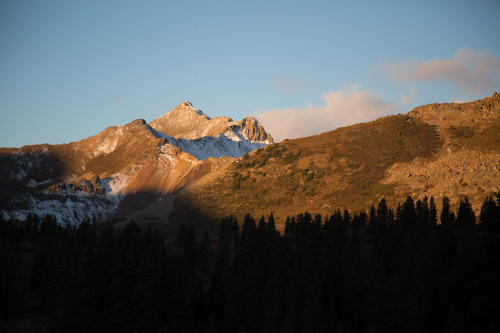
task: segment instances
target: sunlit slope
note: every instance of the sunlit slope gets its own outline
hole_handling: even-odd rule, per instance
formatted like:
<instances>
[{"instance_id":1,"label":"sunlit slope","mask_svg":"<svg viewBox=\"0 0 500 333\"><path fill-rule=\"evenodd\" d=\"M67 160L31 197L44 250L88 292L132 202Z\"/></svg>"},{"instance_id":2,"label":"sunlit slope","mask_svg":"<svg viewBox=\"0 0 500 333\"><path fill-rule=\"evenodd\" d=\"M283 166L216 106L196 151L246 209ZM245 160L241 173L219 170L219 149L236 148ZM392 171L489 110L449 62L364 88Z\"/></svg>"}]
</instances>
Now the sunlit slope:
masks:
<instances>
[{"instance_id":1,"label":"sunlit slope","mask_svg":"<svg viewBox=\"0 0 500 333\"><path fill-rule=\"evenodd\" d=\"M497 191L500 183L500 110L499 95L495 93L493 97L470 103L460 104L435 104L418 108L407 114L384 117L372 122L355 125L310 137L287 141L260 149L239 159L223 172L204 178L183 190L183 206L200 214L214 217L230 214L241 216L247 213L258 215L274 213L282 223L287 215L307 211L329 215L338 208L367 209L384 197L393 205L411 195L415 198L434 195L439 204L444 194L448 195L454 205L465 195L469 196L478 214L479 206L487 195Z\"/></svg>"}]
</instances>

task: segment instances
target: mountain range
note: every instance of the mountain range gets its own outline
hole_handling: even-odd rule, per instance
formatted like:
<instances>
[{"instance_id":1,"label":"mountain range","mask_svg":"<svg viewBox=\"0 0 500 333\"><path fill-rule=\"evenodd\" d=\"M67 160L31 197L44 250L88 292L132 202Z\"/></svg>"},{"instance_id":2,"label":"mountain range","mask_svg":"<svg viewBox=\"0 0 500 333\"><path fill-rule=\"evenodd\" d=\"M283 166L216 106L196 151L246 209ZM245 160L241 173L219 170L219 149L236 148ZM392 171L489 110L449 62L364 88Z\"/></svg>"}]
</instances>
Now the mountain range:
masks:
<instances>
[{"instance_id":1,"label":"mountain range","mask_svg":"<svg viewBox=\"0 0 500 333\"><path fill-rule=\"evenodd\" d=\"M486 197L500 190L500 94L496 93L491 97L468 103L437 103L418 107L408 113L383 117L371 122L344 127L318 135L275 143L256 118L250 117L235 121L228 117L211 118L186 101L178 105L165 115L148 123L140 119L119 127L111 127L96 135L80 141L58 145L39 145L0 149L0 207L3 218L23 218L30 212L55 215L60 222L75 224L85 218L94 218L99 221L111 220L117 222L133 219L173 227L182 221L191 220L216 221L229 214L241 218L248 213L256 216L274 214L278 228L283 227L287 215L306 211L327 215L338 209L367 210L383 197L393 206L408 196L419 198L434 196L438 204L447 195L454 207L467 195L476 213Z\"/></svg>"}]
</instances>

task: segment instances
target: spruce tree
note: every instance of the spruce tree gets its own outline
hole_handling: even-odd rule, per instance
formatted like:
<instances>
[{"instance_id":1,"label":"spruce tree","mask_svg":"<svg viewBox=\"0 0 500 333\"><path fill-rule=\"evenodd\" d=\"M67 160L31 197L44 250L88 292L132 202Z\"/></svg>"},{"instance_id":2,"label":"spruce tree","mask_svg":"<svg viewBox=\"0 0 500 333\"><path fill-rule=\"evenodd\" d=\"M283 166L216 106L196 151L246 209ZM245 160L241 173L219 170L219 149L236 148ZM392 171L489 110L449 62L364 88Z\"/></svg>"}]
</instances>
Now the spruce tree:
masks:
<instances>
[{"instance_id":1,"label":"spruce tree","mask_svg":"<svg viewBox=\"0 0 500 333\"><path fill-rule=\"evenodd\" d=\"M457 219L456 221L458 226L462 226L471 225L475 224L475 214L468 200L468 199L467 195L464 200L460 202L459 210L458 211L457 215Z\"/></svg>"},{"instance_id":2,"label":"spruce tree","mask_svg":"<svg viewBox=\"0 0 500 333\"><path fill-rule=\"evenodd\" d=\"M480 222L485 230L491 233L496 233L500 232L500 207L497 206L495 200L489 195L485 200L481 208L480 217Z\"/></svg>"},{"instance_id":3,"label":"spruce tree","mask_svg":"<svg viewBox=\"0 0 500 333\"><path fill-rule=\"evenodd\" d=\"M370 209L369 216L368 229L371 231L375 231L376 229L376 223L377 219L375 207L372 205Z\"/></svg>"},{"instance_id":4,"label":"spruce tree","mask_svg":"<svg viewBox=\"0 0 500 333\"><path fill-rule=\"evenodd\" d=\"M455 217L453 212L451 212L450 207L450 202L448 197L444 196L443 198L442 205L442 210L440 218L442 226L447 226L451 225L455 223Z\"/></svg>"},{"instance_id":5,"label":"spruce tree","mask_svg":"<svg viewBox=\"0 0 500 333\"><path fill-rule=\"evenodd\" d=\"M432 195L430 199L429 210L429 223L433 225L436 225L437 223L437 211L435 203L434 198Z\"/></svg>"}]
</instances>

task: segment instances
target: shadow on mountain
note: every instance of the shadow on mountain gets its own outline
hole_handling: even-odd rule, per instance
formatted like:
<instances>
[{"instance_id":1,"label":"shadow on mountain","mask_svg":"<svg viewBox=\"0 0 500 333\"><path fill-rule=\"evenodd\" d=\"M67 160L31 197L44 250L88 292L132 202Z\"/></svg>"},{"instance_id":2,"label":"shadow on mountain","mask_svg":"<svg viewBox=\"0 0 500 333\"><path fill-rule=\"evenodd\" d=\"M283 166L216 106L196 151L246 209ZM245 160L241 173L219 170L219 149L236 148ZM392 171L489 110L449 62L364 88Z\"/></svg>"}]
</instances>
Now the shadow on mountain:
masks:
<instances>
[{"instance_id":1,"label":"shadow on mountain","mask_svg":"<svg viewBox=\"0 0 500 333\"><path fill-rule=\"evenodd\" d=\"M21 150L9 149L1 149L0 154L0 210L16 217L22 218L29 212L35 213L42 217L48 214L54 215L60 223L78 224L87 218L110 224L121 226L132 220L145 228L152 227L160 230L166 239L173 239L181 224L193 224L201 232L207 231L216 233L217 229L214 216L201 215L198 209L187 200L183 199L177 199L178 193L166 195L156 191L144 191L129 194L122 198L115 212L111 211L117 206L112 196L102 196L95 179L89 180L83 178L73 184L67 184L63 183L69 171L70 165L51 151L43 150L32 150L24 146ZM21 213L12 215L16 211Z\"/></svg>"},{"instance_id":2,"label":"shadow on mountain","mask_svg":"<svg viewBox=\"0 0 500 333\"><path fill-rule=\"evenodd\" d=\"M38 153L28 154L24 153L18 154L11 154L0 152L0 210L11 210L17 208L26 208L26 195L33 194L42 189L62 181L65 170L64 166L64 162L57 157L49 153Z\"/></svg>"},{"instance_id":3,"label":"shadow on mountain","mask_svg":"<svg viewBox=\"0 0 500 333\"><path fill-rule=\"evenodd\" d=\"M167 242L173 241L177 232L182 224L193 225L194 229L202 235L206 230L210 235L215 237L219 229L220 215L216 215L202 212L197 204L190 199L179 194L180 191L169 194L164 194L153 191L144 191L126 195L121 201L113 217L107 222L120 227L124 226L133 221L143 228L154 228L160 230L163 236Z\"/></svg>"}]
</instances>

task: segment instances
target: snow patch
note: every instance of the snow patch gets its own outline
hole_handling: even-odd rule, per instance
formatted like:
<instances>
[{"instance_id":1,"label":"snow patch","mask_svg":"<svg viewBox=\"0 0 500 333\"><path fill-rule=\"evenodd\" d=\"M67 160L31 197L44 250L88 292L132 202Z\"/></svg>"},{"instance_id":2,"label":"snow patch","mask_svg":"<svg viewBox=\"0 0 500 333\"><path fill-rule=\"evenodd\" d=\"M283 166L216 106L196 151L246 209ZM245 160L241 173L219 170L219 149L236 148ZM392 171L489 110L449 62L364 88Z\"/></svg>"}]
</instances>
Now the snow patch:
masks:
<instances>
[{"instance_id":1,"label":"snow patch","mask_svg":"<svg viewBox=\"0 0 500 333\"><path fill-rule=\"evenodd\" d=\"M27 168L31 169L40 167L42 162L48 155L48 151L46 147L40 151L42 152L37 152L26 154L22 150L17 150L11 153L10 156L13 160L21 166L27 167Z\"/></svg>"},{"instance_id":2,"label":"snow patch","mask_svg":"<svg viewBox=\"0 0 500 333\"><path fill-rule=\"evenodd\" d=\"M219 158L223 156L226 156L238 158L256 149L266 146L269 142L252 141L247 138L242 131L227 131L217 137L207 136L196 139L190 140L182 138L177 139L160 132L153 130L157 134L166 139L171 144L179 148L183 151L193 156L200 161L210 157Z\"/></svg>"},{"instance_id":3,"label":"snow patch","mask_svg":"<svg viewBox=\"0 0 500 333\"><path fill-rule=\"evenodd\" d=\"M41 185L45 185L51 182L52 180L50 179L39 182L36 181L32 179L30 179L27 184L28 187L33 187L33 188L37 187Z\"/></svg>"},{"instance_id":4,"label":"snow patch","mask_svg":"<svg viewBox=\"0 0 500 333\"><path fill-rule=\"evenodd\" d=\"M123 132L123 127L119 127L116 131L116 132L111 135L106 136L102 142L97 146L93 152L93 156L98 156L102 154L108 154L112 152L116 149L119 139L122 136Z\"/></svg>"},{"instance_id":5,"label":"snow patch","mask_svg":"<svg viewBox=\"0 0 500 333\"><path fill-rule=\"evenodd\" d=\"M98 221L104 221L113 215L124 195L129 179L127 175L119 173L112 176L100 180L101 184L105 191L105 195L93 195L79 189L77 189L72 192L67 184L59 193L53 193L48 191L44 191L42 196L32 195L28 198L28 209L20 209L8 212L2 209L1 214L4 219L14 218L24 220L30 212L42 217L48 214L56 216L58 223L69 223L72 225L77 225L85 219L95 219ZM50 183L51 179L40 182L31 179L28 183L28 186L33 187Z\"/></svg>"},{"instance_id":6,"label":"snow patch","mask_svg":"<svg viewBox=\"0 0 500 333\"><path fill-rule=\"evenodd\" d=\"M60 223L68 223L72 225L77 225L85 219L90 219L103 220L110 214L109 203L101 198L92 197L82 200L77 196L69 196L65 199L59 195L54 195L54 199L45 200L41 200L31 197L30 202L30 208L26 209L13 211L9 213L2 211L2 216L5 218L11 218L24 220L30 212L39 216L42 217L48 214L55 216L59 224Z\"/></svg>"},{"instance_id":7,"label":"snow patch","mask_svg":"<svg viewBox=\"0 0 500 333\"><path fill-rule=\"evenodd\" d=\"M25 178L26 178L27 174L26 173L23 169L19 169L19 170L15 176L15 177L17 180L21 180Z\"/></svg>"},{"instance_id":8,"label":"snow patch","mask_svg":"<svg viewBox=\"0 0 500 333\"><path fill-rule=\"evenodd\" d=\"M252 142L244 140L235 141L229 138L225 135L221 134L218 138L208 136L193 140L168 138L169 142L180 148L185 152L189 153L199 160L203 160L210 157L219 158L223 156L228 156L237 158L266 145L265 143Z\"/></svg>"},{"instance_id":9,"label":"snow patch","mask_svg":"<svg viewBox=\"0 0 500 333\"><path fill-rule=\"evenodd\" d=\"M120 173L112 175L112 177L108 177L101 180L101 185L105 190L106 195L109 196L121 197L125 194L125 190L127 185L129 181L129 177L127 175Z\"/></svg>"}]
</instances>

